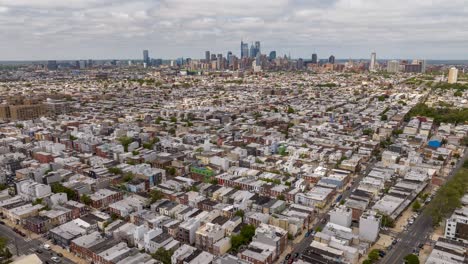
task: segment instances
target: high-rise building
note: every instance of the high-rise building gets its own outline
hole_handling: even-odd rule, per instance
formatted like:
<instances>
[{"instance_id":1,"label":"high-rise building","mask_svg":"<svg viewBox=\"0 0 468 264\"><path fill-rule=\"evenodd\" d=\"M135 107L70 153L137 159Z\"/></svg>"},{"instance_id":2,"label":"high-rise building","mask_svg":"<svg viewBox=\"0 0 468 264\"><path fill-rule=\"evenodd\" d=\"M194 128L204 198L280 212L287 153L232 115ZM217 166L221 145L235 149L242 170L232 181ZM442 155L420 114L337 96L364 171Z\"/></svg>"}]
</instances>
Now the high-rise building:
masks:
<instances>
[{"instance_id":1,"label":"high-rise building","mask_svg":"<svg viewBox=\"0 0 468 264\"><path fill-rule=\"evenodd\" d=\"M241 41L241 58L245 58L249 56L249 50L248 43L243 43L245 42Z\"/></svg>"},{"instance_id":2,"label":"high-rise building","mask_svg":"<svg viewBox=\"0 0 468 264\"><path fill-rule=\"evenodd\" d=\"M413 60L412 64L419 65L421 66L421 71L419 72L424 73L425 73L426 69L426 61L421 59L416 59L418 60Z\"/></svg>"},{"instance_id":3,"label":"high-rise building","mask_svg":"<svg viewBox=\"0 0 468 264\"><path fill-rule=\"evenodd\" d=\"M374 52L371 53L371 58L369 66L369 71L374 72L376 71L376 53Z\"/></svg>"},{"instance_id":4,"label":"high-rise building","mask_svg":"<svg viewBox=\"0 0 468 264\"><path fill-rule=\"evenodd\" d=\"M312 56L312 62L313 64L317 64L318 62L318 58L316 53L313 53Z\"/></svg>"},{"instance_id":5,"label":"high-rise building","mask_svg":"<svg viewBox=\"0 0 468 264\"><path fill-rule=\"evenodd\" d=\"M332 54L329 58L328 62L332 64L336 63L335 62L335 56L333 55Z\"/></svg>"},{"instance_id":6,"label":"high-rise building","mask_svg":"<svg viewBox=\"0 0 468 264\"><path fill-rule=\"evenodd\" d=\"M213 60L217 60L216 54L211 54L211 58L212 62Z\"/></svg>"},{"instance_id":7,"label":"high-rise building","mask_svg":"<svg viewBox=\"0 0 468 264\"><path fill-rule=\"evenodd\" d=\"M254 45L252 44L250 48L250 56L251 58L255 58L256 56L256 49Z\"/></svg>"},{"instance_id":8,"label":"high-rise building","mask_svg":"<svg viewBox=\"0 0 468 264\"><path fill-rule=\"evenodd\" d=\"M387 64L387 72L394 73L399 72L400 68L400 62L395 60L391 60L393 61L388 61Z\"/></svg>"},{"instance_id":9,"label":"high-rise building","mask_svg":"<svg viewBox=\"0 0 468 264\"><path fill-rule=\"evenodd\" d=\"M210 61L210 51L205 51L205 59L207 62Z\"/></svg>"},{"instance_id":10,"label":"high-rise building","mask_svg":"<svg viewBox=\"0 0 468 264\"><path fill-rule=\"evenodd\" d=\"M228 51L227 56L228 65L231 65L232 63L232 56L233 56L231 51Z\"/></svg>"},{"instance_id":11,"label":"high-rise building","mask_svg":"<svg viewBox=\"0 0 468 264\"><path fill-rule=\"evenodd\" d=\"M458 75L458 69L454 67L453 67L449 69L448 78L448 83L451 84L457 83Z\"/></svg>"},{"instance_id":12,"label":"high-rise building","mask_svg":"<svg viewBox=\"0 0 468 264\"><path fill-rule=\"evenodd\" d=\"M256 57L259 52L261 55L261 48L260 41L256 41L255 44L256 53L255 55Z\"/></svg>"},{"instance_id":13,"label":"high-rise building","mask_svg":"<svg viewBox=\"0 0 468 264\"><path fill-rule=\"evenodd\" d=\"M276 56L276 51L271 51L269 55L269 59L271 60L275 60L277 55Z\"/></svg>"},{"instance_id":14,"label":"high-rise building","mask_svg":"<svg viewBox=\"0 0 468 264\"><path fill-rule=\"evenodd\" d=\"M143 62L147 64L145 65L149 65L150 63L149 53L148 50L143 50Z\"/></svg>"}]
</instances>

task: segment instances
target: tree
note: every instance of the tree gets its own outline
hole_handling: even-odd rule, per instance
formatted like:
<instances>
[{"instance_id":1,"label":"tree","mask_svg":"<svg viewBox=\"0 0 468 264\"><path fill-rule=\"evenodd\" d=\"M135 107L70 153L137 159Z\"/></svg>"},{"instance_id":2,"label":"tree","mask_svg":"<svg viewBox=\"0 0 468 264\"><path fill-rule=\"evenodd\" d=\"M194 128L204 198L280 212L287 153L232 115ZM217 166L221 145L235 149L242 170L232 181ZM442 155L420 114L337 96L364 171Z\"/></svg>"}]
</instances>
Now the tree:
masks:
<instances>
[{"instance_id":1,"label":"tree","mask_svg":"<svg viewBox=\"0 0 468 264\"><path fill-rule=\"evenodd\" d=\"M382 215L382 226L392 228L395 226L395 223L393 219L387 215Z\"/></svg>"},{"instance_id":2,"label":"tree","mask_svg":"<svg viewBox=\"0 0 468 264\"><path fill-rule=\"evenodd\" d=\"M369 259L367 259L363 261L362 264L372 264L372 261Z\"/></svg>"},{"instance_id":3,"label":"tree","mask_svg":"<svg viewBox=\"0 0 468 264\"><path fill-rule=\"evenodd\" d=\"M177 122L177 118L175 117L171 117L170 120L172 123L176 123Z\"/></svg>"},{"instance_id":4,"label":"tree","mask_svg":"<svg viewBox=\"0 0 468 264\"><path fill-rule=\"evenodd\" d=\"M288 114L292 114L296 112L295 111L291 106L288 106L287 111Z\"/></svg>"},{"instance_id":5,"label":"tree","mask_svg":"<svg viewBox=\"0 0 468 264\"><path fill-rule=\"evenodd\" d=\"M128 137L126 136L122 136L124 137L120 137L118 140L122 145L124 147L124 151L127 152L128 152L128 146L133 142L133 138Z\"/></svg>"},{"instance_id":6,"label":"tree","mask_svg":"<svg viewBox=\"0 0 468 264\"><path fill-rule=\"evenodd\" d=\"M381 115L381 121L387 121L388 120L388 116L386 114L382 114L384 115Z\"/></svg>"},{"instance_id":7,"label":"tree","mask_svg":"<svg viewBox=\"0 0 468 264\"><path fill-rule=\"evenodd\" d=\"M163 198L164 197L163 193L159 190L152 190L150 193L150 203L154 203L159 200Z\"/></svg>"},{"instance_id":8,"label":"tree","mask_svg":"<svg viewBox=\"0 0 468 264\"><path fill-rule=\"evenodd\" d=\"M319 226L315 229L316 232L320 232L324 229L323 228Z\"/></svg>"},{"instance_id":9,"label":"tree","mask_svg":"<svg viewBox=\"0 0 468 264\"><path fill-rule=\"evenodd\" d=\"M421 209L421 205L417 199L416 200L413 204L412 206L412 210L415 212L419 211Z\"/></svg>"},{"instance_id":10,"label":"tree","mask_svg":"<svg viewBox=\"0 0 468 264\"><path fill-rule=\"evenodd\" d=\"M89 206L90 204L91 206L92 200L87 194L83 194L81 197L81 200L84 204Z\"/></svg>"},{"instance_id":11,"label":"tree","mask_svg":"<svg viewBox=\"0 0 468 264\"><path fill-rule=\"evenodd\" d=\"M242 220L243 220L245 213L241 208L240 210L236 211L235 216L238 216L242 218Z\"/></svg>"},{"instance_id":12,"label":"tree","mask_svg":"<svg viewBox=\"0 0 468 264\"><path fill-rule=\"evenodd\" d=\"M108 168L109 173L110 173L114 174L119 175L123 174L123 172L120 168L114 167L110 167L112 168Z\"/></svg>"},{"instance_id":13,"label":"tree","mask_svg":"<svg viewBox=\"0 0 468 264\"><path fill-rule=\"evenodd\" d=\"M53 193L66 193L69 200L78 200L79 197L77 193L73 190L64 186L61 184L57 182L51 184L51 189Z\"/></svg>"},{"instance_id":14,"label":"tree","mask_svg":"<svg viewBox=\"0 0 468 264\"><path fill-rule=\"evenodd\" d=\"M163 247L160 247L156 252L152 254L152 257L157 260L163 263L164 264L171 264L171 258L174 252L171 250L167 250Z\"/></svg>"},{"instance_id":15,"label":"tree","mask_svg":"<svg viewBox=\"0 0 468 264\"><path fill-rule=\"evenodd\" d=\"M285 196L283 194L279 194L277 197L278 200L280 200L284 201L285 200Z\"/></svg>"},{"instance_id":16,"label":"tree","mask_svg":"<svg viewBox=\"0 0 468 264\"><path fill-rule=\"evenodd\" d=\"M406 264L419 264L420 262L418 256L417 256L413 254L406 255L404 259Z\"/></svg>"},{"instance_id":17,"label":"tree","mask_svg":"<svg viewBox=\"0 0 468 264\"><path fill-rule=\"evenodd\" d=\"M378 261L380 257L379 254L379 250L375 249L373 249L368 255L368 259L371 260L372 263Z\"/></svg>"},{"instance_id":18,"label":"tree","mask_svg":"<svg viewBox=\"0 0 468 264\"><path fill-rule=\"evenodd\" d=\"M127 172L123 177L123 179L122 177L123 182L128 182L132 180L133 180L134 176L132 172Z\"/></svg>"},{"instance_id":19,"label":"tree","mask_svg":"<svg viewBox=\"0 0 468 264\"><path fill-rule=\"evenodd\" d=\"M166 167L166 170L168 174L168 175L173 176L175 175L177 171L176 168L172 167L168 167L167 169Z\"/></svg>"}]
</instances>

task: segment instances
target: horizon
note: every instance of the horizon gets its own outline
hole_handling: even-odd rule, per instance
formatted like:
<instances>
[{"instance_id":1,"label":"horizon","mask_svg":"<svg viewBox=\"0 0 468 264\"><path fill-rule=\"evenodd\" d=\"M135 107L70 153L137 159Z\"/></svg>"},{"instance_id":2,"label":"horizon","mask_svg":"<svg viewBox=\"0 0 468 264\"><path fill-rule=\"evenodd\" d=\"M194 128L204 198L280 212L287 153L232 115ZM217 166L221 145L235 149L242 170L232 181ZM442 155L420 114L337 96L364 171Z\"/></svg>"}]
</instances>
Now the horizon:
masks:
<instances>
[{"instance_id":1,"label":"horizon","mask_svg":"<svg viewBox=\"0 0 468 264\"><path fill-rule=\"evenodd\" d=\"M313 53L334 55L338 58L370 58L371 51L377 51L384 58L430 58L434 60L459 60L466 52L468 13L463 0L445 1L440 0L407 2L402 0L363 1L337 0L330 1L316 0L295 0L257 1L254 6L247 0L230 1L198 0L195 5L191 0L154 1L150 0L70 0L65 2L54 0L0 0L0 13L2 17L0 25L5 40L0 45L0 61L49 60L70 60L74 57L83 58L142 58L142 50L148 49L153 58L203 58L205 51L226 54L229 50L239 57L241 39L249 44L258 40L262 43L261 52L267 54L274 49L279 54L290 54L295 58L308 58Z\"/></svg>"}]
</instances>

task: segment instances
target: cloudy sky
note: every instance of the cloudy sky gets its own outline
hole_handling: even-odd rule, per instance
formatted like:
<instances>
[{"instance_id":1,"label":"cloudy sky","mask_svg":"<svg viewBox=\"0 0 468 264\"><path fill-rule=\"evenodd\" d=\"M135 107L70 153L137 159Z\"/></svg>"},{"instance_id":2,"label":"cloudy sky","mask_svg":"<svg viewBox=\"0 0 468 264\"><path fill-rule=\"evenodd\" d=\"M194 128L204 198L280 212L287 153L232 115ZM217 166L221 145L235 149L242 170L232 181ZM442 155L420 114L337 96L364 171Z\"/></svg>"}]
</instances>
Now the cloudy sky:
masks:
<instances>
[{"instance_id":1,"label":"cloudy sky","mask_svg":"<svg viewBox=\"0 0 468 264\"><path fill-rule=\"evenodd\" d=\"M321 59L333 54L338 58L368 58L373 50L381 58L468 59L468 0L0 0L0 60L84 59L131 58L142 58L142 49L148 49L152 58L203 57L205 50L225 54L229 50L238 55L241 38L248 42L259 40L262 44L262 54L275 49L279 55L290 53L292 57L309 58L314 51Z\"/></svg>"}]
</instances>

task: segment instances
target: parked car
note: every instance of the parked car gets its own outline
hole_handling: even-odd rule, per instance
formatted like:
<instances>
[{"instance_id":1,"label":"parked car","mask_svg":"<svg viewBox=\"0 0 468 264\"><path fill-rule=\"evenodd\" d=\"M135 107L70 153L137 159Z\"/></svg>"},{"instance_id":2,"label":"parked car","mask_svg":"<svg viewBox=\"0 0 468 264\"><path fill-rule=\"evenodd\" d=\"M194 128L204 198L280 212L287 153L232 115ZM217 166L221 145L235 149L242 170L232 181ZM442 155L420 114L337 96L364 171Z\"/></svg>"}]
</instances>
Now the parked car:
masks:
<instances>
[{"instance_id":1,"label":"parked car","mask_svg":"<svg viewBox=\"0 0 468 264\"><path fill-rule=\"evenodd\" d=\"M43 253L44 252L40 249L36 249L35 252L39 254Z\"/></svg>"},{"instance_id":2,"label":"parked car","mask_svg":"<svg viewBox=\"0 0 468 264\"><path fill-rule=\"evenodd\" d=\"M57 253L58 258L59 257L63 257L63 254L61 253Z\"/></svg>"},{"instance_id":3,"label":"parked car","mask_svg":"<svg viewBox=\"0 0 468 264\"><path fill-rule=\"evenodd\" d=\"M51 249L51 246L49 244L45 244L43 245L44 249L49 250Z\"/></svg>"},{"instance_id":4,"label":"parked car","mask_svg":"<svg viewBox=\"0 0 468 264\"><path fill-rule=\"evenodd\" d=\"M291 256L291 254L287 254L289 255L286 255L285 260L289 260Z\"/></svg>"},{"instance_id":5,"label":"parked car","mask_svg":"<svg viewBox=\"0 0 468 264\"><path fill-rule=\"evenodd\" d=\"M56 263L60 263L60 261L61 261L59 257L52 257L51 260Z\"/></svg>"},{"instance_id":6,"label":"parked car","mask_svg":"<svg viewBox=\"0 0 468 264\"><path fill-rule=\"evenodd\" d=\"M0 221L0 224L5 225L5 222L4 221Z\"/></svg>"}]
</instances>

